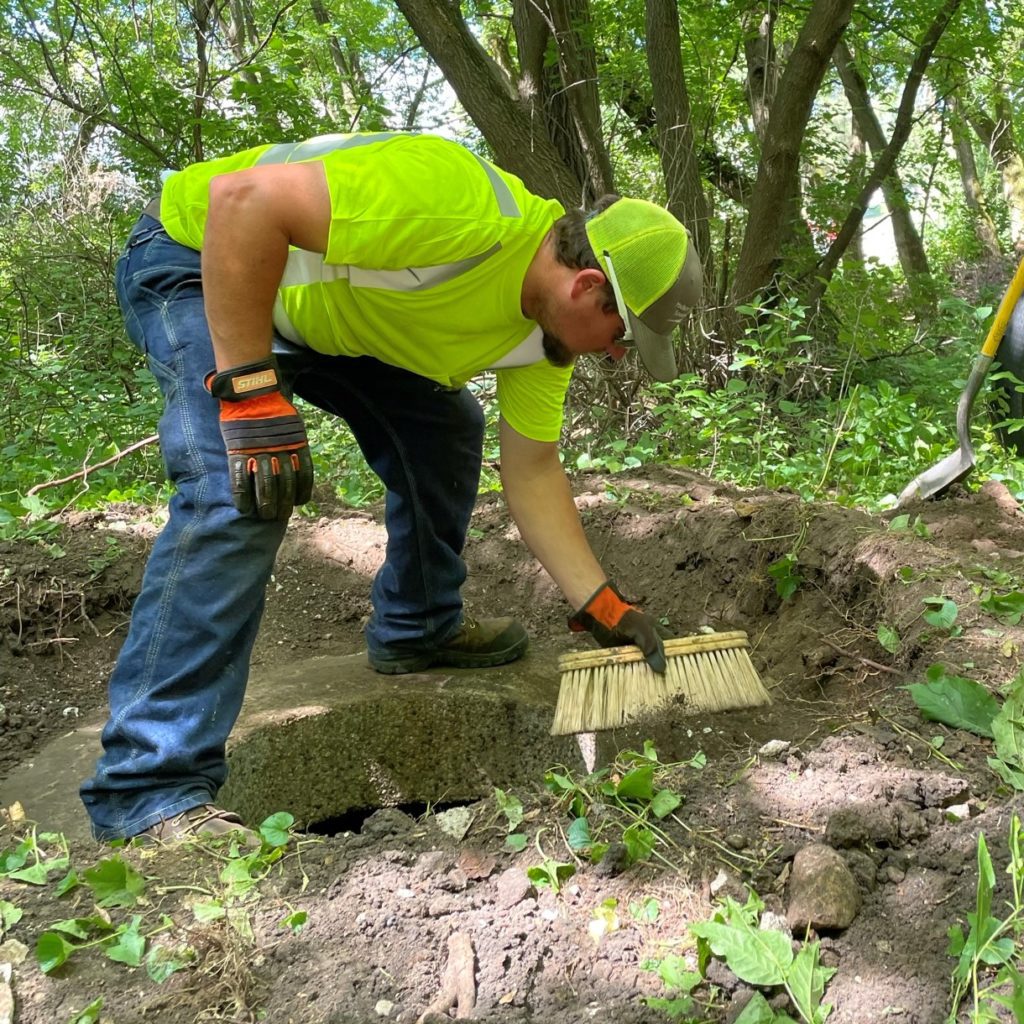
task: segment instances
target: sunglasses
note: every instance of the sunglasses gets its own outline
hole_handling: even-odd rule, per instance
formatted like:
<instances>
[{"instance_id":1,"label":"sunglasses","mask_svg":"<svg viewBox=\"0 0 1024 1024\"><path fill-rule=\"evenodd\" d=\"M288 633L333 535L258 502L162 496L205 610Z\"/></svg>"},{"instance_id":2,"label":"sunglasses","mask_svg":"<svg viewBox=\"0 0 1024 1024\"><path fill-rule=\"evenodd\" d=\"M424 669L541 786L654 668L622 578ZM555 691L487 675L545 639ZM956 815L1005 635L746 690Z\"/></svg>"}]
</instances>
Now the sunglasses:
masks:
<instances>
[{"instance_id":1,"label":"sunglasses","mask_svg":"<svg viewBox=\"0 0 1024 1024\"><path fill-rule=\"evenodd\" d=\"M607 278L611 284L615 299L617 310L623 322L624 332L622 336L616 339L616 343L627 347L635 344L631 325L631 321L628 309L624 301L614 268L613 260L610 254L606 249L603 253L607 268Z\"/></svg>"}]
</instances>

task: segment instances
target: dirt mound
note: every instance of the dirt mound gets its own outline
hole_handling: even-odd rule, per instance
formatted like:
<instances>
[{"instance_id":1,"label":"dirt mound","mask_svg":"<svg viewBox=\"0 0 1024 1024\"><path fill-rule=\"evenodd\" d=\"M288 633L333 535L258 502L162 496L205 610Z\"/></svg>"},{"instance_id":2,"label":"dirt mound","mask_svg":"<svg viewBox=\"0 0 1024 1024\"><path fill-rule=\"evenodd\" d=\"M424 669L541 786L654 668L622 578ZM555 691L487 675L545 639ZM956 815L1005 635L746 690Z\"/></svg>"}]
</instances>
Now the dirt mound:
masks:
<instances>
[{"instance_id":1,"label":"dirt mound","mask_svg":"<svg viewBox=\"0 0 1024 1024\"><path fill-rule=\"evenodd\" d=\"M619 585L682 634L704 627L746 630L775 703L769 708L697 719L666 711L655 728L690 738L689 759L666 765L639 749L591 780L560 771L534 791L500 795L465 808L387 808L340 823L341 831L246 861L221 851L126 851L122 856L148 879L133 905L99 912L120 927L137 914L150 947L192 951L189 965L158 985L144 971L105 959L98 943L44 977L29 956L13 968L21 1024L66 1020L100 997L103 1019L119 1021L249 1020L339 1022L443 1020L448 1010L477 1020L654 1022L670 1018L731 1021L754 992L716 959L685 1014L682 970L697 963L689 924L708 920L727 894L743 905L752 886L777 924L786 916L796 852L819 843L836 850L852 880L853 924L819 932L833 1022L936 1022L947 1014L951 969L946 930L974 909L976 836L984 830L996 863L1004 865L1012 799L986 765L991 743L922 720L904 689L934 663L997 688L1019 671L1022 629L995 620L980 604L988 589L1023 590L1024 517L998 484L911 509L909 518L875 517L834 505L808 505L786 494L737 491L682 471L658 469L607 480L588 478L578 499L594 550ZM73 716L98 712L155 526L127 514L71 521L58 542L62 557L38 547L8 547L0 589L0 774L24 760ZM360 646L370 580L383 555L384 532L376 515L339 513L295 521L279 558L255 659L265 667L307 655L348 653ZM467 600L483 614L517 614L538 642L569 647L582 641L565 633L566 606L510 527L500 498L482 500L471 530ZM57 897L56 871L45 886L0 877L0 897L24 912L16 923L0 915L0 932L30 947L57 922L95 918L96 889L82 884ZM615 794L622 779L641 767L672 806L662 818ZM956 622L938 627L924 616L942 602L955 606ZM96 848L71 851L79 872L105 855ZM654 840L637 857L636 814ZM1 852L28 827L17 822L0 835ZM781 985L763 994L797 1016ZM590 844L569 827L586 810ZM0 963L19 960L16 948L0 946ZM597 842L608 850L596 865L586 853ZM77 926L101 939L102 924Z\"/></svg>"}]
</instances>

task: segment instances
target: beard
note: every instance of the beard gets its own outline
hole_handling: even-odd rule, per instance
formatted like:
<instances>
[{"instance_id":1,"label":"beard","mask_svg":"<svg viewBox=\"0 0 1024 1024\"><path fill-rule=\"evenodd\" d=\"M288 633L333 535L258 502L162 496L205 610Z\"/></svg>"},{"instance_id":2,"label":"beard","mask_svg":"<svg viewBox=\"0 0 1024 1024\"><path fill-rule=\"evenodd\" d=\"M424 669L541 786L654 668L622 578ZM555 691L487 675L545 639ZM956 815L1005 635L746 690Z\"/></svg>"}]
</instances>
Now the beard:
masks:
<instances>
[{"instance_id":1,"label":"beard","mask_svg":"<svg viewBox=\"0 0 1024 1024\"><path fill-rule=\"evenodd\" d=\"M575 357L563 343L560 339L543 329L542 343L545 356L549 363L557 367L562 368L571 365Z\"/></svg>"}]
</instances>

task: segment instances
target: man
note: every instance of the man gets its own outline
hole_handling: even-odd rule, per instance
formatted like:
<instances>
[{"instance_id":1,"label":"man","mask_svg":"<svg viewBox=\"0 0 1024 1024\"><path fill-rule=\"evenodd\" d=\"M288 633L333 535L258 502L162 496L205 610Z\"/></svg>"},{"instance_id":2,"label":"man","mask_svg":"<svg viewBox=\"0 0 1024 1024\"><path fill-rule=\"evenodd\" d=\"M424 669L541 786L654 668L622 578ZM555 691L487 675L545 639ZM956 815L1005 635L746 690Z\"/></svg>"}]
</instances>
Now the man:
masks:
<instances>
[{"instance_id":1,"label":"man","mask_svg":"<svg viewBox=\"0 0 1024 1024\"><path fill-rule=\"evenodd\" d=\"M290 399L294 394L346 420L369 463L386 485L387 557L372 586L373 613L366 629L369 662L380 673L414 672L436 664L479 668L518 659L528 646L524 629L511 618L473 620L464 615L459 591L467 573L461 554L477 492L484 417L463 383L482 370L496 371L500 412L501 476L508 505L525 541L577 611L570 623L605 644L637 643L657 670L665 668L655 620L625 602L606 579L585 538L556 448L572 360L588 351L619 359L632 341L655 376L669 380L677 373L668 334L699 291L699 268L683 226L653 203L612 197L591 217L529 194L521 182L453 142L430 136L385 133L328 136L299 144L263 146L176 172L139 220L117 267L116 282L128 334L147 357L165 397L160 444L175 490L168 522L152 551L127 638L110 681L110 717L103 733L104 753L81 792L98 840L144 835L160 840L240 829L241 821L211 803L226 776L225 743L240 709L265 590L292 506L310 500L313 473L304 426Z\"/></svg>"}]
</instances>

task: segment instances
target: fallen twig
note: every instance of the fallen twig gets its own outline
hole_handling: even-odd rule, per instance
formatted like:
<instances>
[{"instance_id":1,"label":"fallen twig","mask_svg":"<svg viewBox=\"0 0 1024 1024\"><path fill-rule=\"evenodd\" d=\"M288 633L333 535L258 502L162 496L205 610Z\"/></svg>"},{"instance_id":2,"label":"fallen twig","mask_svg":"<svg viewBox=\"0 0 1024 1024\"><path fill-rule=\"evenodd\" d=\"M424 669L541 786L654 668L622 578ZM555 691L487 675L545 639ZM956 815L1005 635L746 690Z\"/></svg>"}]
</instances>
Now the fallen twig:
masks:
<instances>
[{"instance_id":1,"label":"fallen twig","mask_svg":"<svg viewBox=\"0 0 1024 1024\"><path fill-rule=\"evenodd\" d=\"M450 1008L456 1008L455 1019L469 1019L475 1006L476 993L475 978L475 957L471 938L465 932L455 932L448 939L448 960L442 979L441 991L417 1020L417 1024L426 1024L437 1015L445 1015Z\"/></svg>"},{"instance_id":2,"label":"fallen twig","mask_svg":"<svg viewBox=\"0 0 1024 1024\"><path fill-rule=\"evenodd\" d=\"M84 479L89 473L117 462L125 456L158 440L158 434L153 434L129 446L113 456L99 463L84 467L80 471L62 478L45 482L35 485L26 492L26 497L31 496L41 490L63 484L80 478Z\"/></svg>"},{"instance_id":3,"label":"fallen twig","mask_svg":"<svg viewBox=\"0 0 1024 1024\"><path fill-rule=\"evenodd\" d=\"M828 646L840 654L851 659L859 662L868 667L881 671L897 675L901 675L900 671L889 666L884 665L846 650L823 636L822 641Z\"/></svg>"}]
</instances>

